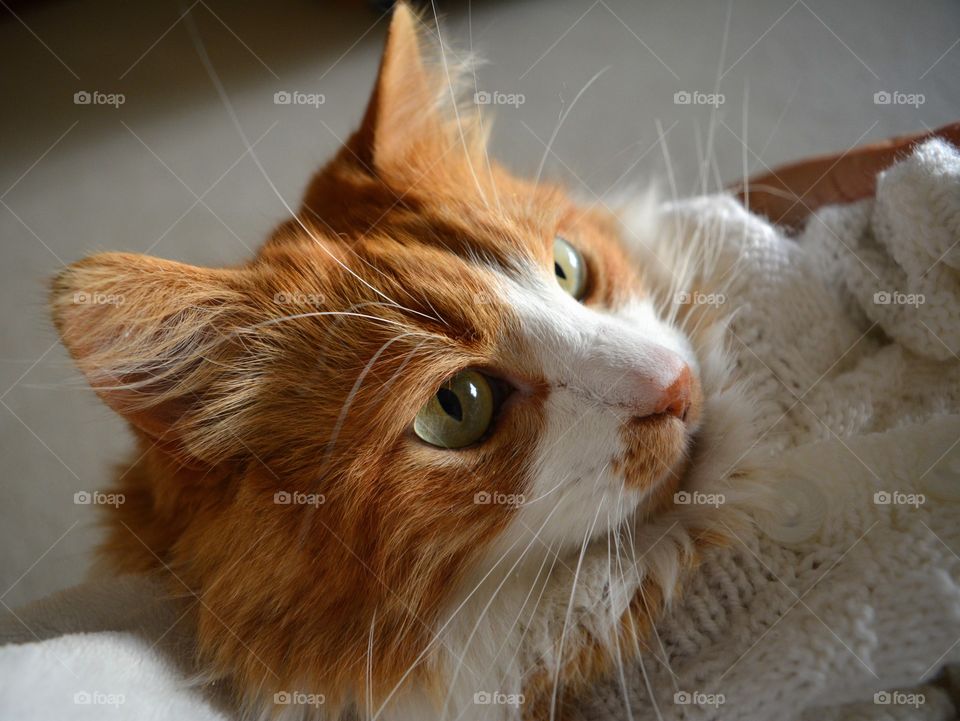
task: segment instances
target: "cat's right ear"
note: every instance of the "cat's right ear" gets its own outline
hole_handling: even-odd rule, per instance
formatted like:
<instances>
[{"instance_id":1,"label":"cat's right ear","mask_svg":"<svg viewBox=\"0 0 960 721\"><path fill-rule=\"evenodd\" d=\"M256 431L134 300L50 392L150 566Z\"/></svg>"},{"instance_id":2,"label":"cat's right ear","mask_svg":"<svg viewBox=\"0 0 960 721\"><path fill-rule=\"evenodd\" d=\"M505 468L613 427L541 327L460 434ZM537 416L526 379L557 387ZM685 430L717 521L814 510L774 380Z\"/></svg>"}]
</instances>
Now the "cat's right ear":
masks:
<instances>
[{"instance_id":1,"label":"cat's right ear","mask_svg":"<svg viewBox=\"0 0 960 721\"><path fill-rule=\"evenodd\" d=\"M239 332L255 321L242 271L202 268L136 254L108 253L90 257L66 267L52 282L50 300L53 319L64 344L94 390L113 409L183 465L212 464L238 450L238 429L227 427L251 399L243 397L250 385L230 376L240 344Z\"/></svg>"}]
</instances>

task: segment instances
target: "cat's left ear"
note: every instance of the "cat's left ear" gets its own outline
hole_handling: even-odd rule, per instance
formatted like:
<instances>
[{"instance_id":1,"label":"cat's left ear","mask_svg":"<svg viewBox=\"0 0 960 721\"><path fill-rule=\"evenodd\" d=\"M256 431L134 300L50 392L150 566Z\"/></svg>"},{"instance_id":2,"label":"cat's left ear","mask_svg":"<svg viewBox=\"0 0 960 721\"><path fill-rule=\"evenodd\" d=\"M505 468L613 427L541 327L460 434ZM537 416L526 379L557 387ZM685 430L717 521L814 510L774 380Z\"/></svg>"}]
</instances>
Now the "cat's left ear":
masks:
<instances>
[{"instance_id":1,"label":"cat's left ear","mask_svg":"<svg viewBox=\"0 0 960 721\"><path fill-rule=\"evenodd\" d=\"M423 48L427 45L427 27L406 3L399 2L394 9L377 79L361 125L348 144L349 151L371 172L414 161L434 158L447 150L451 139L441 106L449 100L448 78L442 67L431 67Z\"/></svg>"}]
</instances>

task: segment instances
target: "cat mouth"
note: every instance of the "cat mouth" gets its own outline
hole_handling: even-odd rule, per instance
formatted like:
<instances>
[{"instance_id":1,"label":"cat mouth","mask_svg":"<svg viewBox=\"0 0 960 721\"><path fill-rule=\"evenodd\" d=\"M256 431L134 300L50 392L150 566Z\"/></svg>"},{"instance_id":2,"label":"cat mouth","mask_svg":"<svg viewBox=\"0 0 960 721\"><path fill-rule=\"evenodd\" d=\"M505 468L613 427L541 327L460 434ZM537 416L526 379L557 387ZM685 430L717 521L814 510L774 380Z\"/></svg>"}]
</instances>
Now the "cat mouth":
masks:
<instances>
[{"instance_id":1,"label":"cat mouth","mask_svg":"<svg viewBox=\"0 0 960 721\"><path fill-rule=\"evenodd\" d=\"M665 413L632 418L624 423L620 433L624 451L615 463L615 469L622 478L626 487L645 492L648 499L642 504L650 511L660 508L679 489L683 475L687 468L696 438L696 426L689 421L691 414L689 410L679 416Z\"/></svg>"}]
</instances>

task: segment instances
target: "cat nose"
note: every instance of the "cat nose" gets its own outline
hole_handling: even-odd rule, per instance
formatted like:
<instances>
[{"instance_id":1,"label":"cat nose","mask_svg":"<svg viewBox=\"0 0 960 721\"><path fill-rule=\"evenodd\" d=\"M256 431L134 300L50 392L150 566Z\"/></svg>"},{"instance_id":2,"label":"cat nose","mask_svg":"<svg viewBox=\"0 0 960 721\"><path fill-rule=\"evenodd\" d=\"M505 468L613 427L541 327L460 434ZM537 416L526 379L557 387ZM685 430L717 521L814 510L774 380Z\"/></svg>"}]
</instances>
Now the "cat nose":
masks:
<instances>
[{"instance_id":1,"label":"cat nose","mask_svg":"<svg viewBox=\"0 0 960 721\"><path fill-rule=\"evenodd\" d=\"M681 420L685 420L691 405L691 389L693 381L693 375L688 365L684 364L675 379L661 393L654 407L653 414L663 414L673 416Z\"/></svg>"}]
</instances>

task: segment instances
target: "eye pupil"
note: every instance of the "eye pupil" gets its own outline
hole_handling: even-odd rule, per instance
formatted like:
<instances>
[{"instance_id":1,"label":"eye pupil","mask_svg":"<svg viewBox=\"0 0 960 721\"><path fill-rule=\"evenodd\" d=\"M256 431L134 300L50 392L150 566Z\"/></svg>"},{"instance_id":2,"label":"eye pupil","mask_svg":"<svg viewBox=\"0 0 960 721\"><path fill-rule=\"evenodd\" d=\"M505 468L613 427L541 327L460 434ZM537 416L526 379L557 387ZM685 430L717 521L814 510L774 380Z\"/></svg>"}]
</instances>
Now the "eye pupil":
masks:
<instances>
[{"instance_id":1,"label":"eye pupil","mask_svg":"<svg viewBox=\"0 0 960 721\"><path fill-rule=\"evenodd\" d=\"M445 388L440 388L436 395L438 401L440 405L447 414L460 423L463 419L463 410L462 405L458 397L452 390Z\"/></svg>"},{"instance_id":2,"label":"eye pupil","mask_svg":"<svg viewBox=\"0 0 960 721\"><path fill-rule=\"evenodd\" d=\"M563 269L560 264L555 262L554 267L555 265L555 273L560 279L567 280L567 275Z\"/></svg>"}]
</instances>

